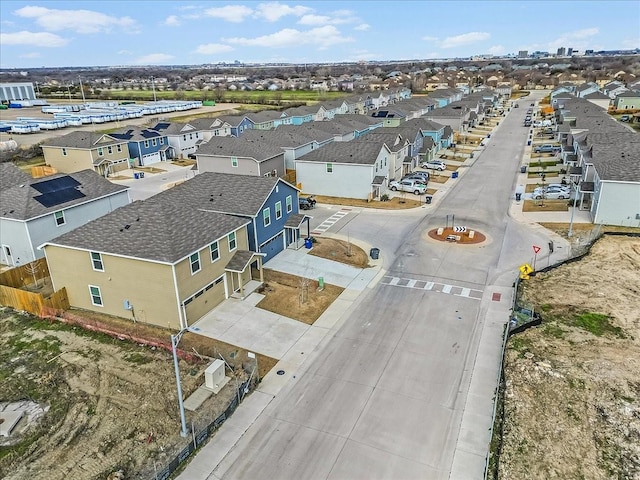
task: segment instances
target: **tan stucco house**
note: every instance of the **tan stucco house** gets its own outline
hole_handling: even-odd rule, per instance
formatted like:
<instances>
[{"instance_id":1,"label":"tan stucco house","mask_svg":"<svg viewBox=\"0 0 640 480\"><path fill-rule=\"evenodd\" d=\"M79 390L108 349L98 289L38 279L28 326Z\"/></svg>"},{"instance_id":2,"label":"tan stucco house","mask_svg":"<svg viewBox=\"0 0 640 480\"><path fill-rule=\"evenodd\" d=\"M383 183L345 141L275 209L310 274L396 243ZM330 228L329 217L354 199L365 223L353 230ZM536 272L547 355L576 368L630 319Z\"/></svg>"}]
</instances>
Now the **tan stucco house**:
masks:
<instances>
[{"instance_id":1,"label":"tan stucco house","mask_svg":"<svg viewBox=\"0 0 640 480\"><path fill-rule=\"evenodd\" d=\"M208 211L173 202L171 197L160 194L147 200L134 202L103 217L42 245L50 270L54 289L66 288L71 306L174 329L184 328L192 324L225 299L235 294L243 298L245 285L251 280L252 265L262 282L262 255L248 250L247 219Z\"/></svg>"},{"instance_id":2,"label":"tan stucco house","mask_svg":"<svg viewBox=\"0 0 640 480\"><path fill-rule=\"evenodd\" d=\"M91 169L105 177L122 170L129 168L129 150L127 141L113 138L107 135L83 131L75 131L66 135L45 140L41 146L46 163L60 172L71 173L87 169Z\"/></svg>"}]
</instances>

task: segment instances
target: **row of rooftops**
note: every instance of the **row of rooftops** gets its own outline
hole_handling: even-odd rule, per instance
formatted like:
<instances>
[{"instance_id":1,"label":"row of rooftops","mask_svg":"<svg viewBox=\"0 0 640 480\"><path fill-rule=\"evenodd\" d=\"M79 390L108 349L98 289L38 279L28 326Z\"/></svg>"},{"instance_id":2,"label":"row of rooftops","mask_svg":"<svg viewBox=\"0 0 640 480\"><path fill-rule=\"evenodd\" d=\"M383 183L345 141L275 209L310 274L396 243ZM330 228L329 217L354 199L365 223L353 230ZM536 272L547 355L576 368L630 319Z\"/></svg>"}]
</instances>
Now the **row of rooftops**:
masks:
<instances>
[{"instance_id":1,"label":"row of rooftops","mask_svg":"<svg viewBox=\"0 0 640 480\"><path fill-rule=\"evenodd\" d=\"M601 180L608 181L631 182L640 182L640 135L629 127L615 120L603 109L584 98L578 98L571 95L567 97L563 96L564 101L561 108L556 110L559 126L559 132L569 134L568 147L572 149L572 144L576 143L586 162L593 164Z\"/></svg>"}]
</instances>

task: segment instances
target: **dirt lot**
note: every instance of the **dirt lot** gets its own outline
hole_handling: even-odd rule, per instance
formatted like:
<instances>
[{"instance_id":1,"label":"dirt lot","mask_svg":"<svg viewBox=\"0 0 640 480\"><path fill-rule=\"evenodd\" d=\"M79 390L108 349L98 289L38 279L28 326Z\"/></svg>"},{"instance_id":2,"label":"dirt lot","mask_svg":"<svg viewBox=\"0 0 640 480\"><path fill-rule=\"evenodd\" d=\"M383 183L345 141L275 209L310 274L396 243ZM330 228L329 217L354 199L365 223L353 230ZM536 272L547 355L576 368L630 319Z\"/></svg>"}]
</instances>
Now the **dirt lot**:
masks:
<instances>
[{"instance_id":1,"label":"dirt lot","mask_svg":"<svg viewBox=\"0 0 640 480\"><path fill-rule=\"evenodd\" d=\"M330 197L315 195L315 197L318 203L337 205L384 209L403 209L414 208L424 204L423 199L418 197L411 193L407 193L406 198L402 198L402 196L392 197L387 201L381 201L375 200L371 201L342 197Z\"/></svg>"},{"instance_id":2,"label":"dirt lot","mask_svg":"<svg viewBox=\"0 0 640 480\"><path fill-rule=\"evenodd\" d=\"M533 303L542 314L543 324L511 337L506 354L503 437L498 479L614 479L640 480L640 239L636 237L605 236L594 245L587 257L529 279L524 290L524 300Z\"/></svg>"},{"instance_id":3,"label":"dirt lot","mask_svg":"<svg viewBox=\"0 0 640 480\"><path fill-rule=\"evenodd\" d=\"M49 322L3 309L0 313L0 405L4 408L7 402L30 401L35 412L40 407L47 412L26 431L27 417L22 419L16 429L17 435L4 439L0 448L0 478L13 480L54 479L106 479L110 473L122 470L126 479L153 478L154 460L161 469L184 444L179 434L180 424L172 356L167 351L137 344L63 324ZM217 396L211 396L197 412L186 412L188 425L193 421L198 429L210 422L224 410L235 393L235 382L230 382ZM235 365L239 379L247 378L240 362L233 362L234 348L203 343L202 337L187 338L187 333L179 346L192 352L192 347L202 354L223 353ZM211 358L194 362L180 361L183 392L186 397L204 382L203 373Z\"/></svg>"},{"instance_id":4,"label":"dirt lot","mask_svg":"<svg viewBox=\"0 0 640 480\"><path fill-rule=\"evenodd\" d=\"M359 247L346 241L336 239L324 238L317 238L310 253L308 254L332 260L360 268L365 268L369 266L369 258L367 253Z\"/></svg>"}]
</instances>

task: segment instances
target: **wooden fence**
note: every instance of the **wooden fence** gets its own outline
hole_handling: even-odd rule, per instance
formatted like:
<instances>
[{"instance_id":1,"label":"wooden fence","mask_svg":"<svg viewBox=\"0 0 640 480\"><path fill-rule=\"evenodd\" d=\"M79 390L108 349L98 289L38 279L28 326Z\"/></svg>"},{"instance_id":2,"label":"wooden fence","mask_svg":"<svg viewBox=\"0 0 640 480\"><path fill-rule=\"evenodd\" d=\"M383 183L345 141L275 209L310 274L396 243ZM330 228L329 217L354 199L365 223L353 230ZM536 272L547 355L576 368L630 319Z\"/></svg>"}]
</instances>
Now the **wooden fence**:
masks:
<instances>
[{"instance_id":1,"label":"wooden fence","mask_svg":"<svg viewBox=\"0 0 640 480\"><path fill-rule=\"evenodd\" d=\"M32 292L11 287L4 285L0 285L0 305L10 307L16 310L25 311L38 316L43 316L44 312L52 309L58 311L67 310L70 306L66 290L64 287L57 291L46 297L40 293Z\"/></svg>"},{"instance_id":2,"label":"wooden fence","mask_svg":"<svg viewBox=\"0 0 640 480\"><path fill-rule=\"evenodd\" d=\"M25 311L38 316L42 316L44 309L65 310L70 307L66 290L63 288L46 296L42 293L29 291L24 288L33 285L37 282L44 282L50 275L46 260L42 258L30 263L0 273L0 305L10 307L16 310Z\"/></svg>"},{"instance_id":3,"label":"wooden fence","mask_svg":"<svg viewBox=\"0 0 640 480\"><path fill-rule=\"evenodd\" d=\"M49 166L44 165L46 166L35 166L31 168L31 173L32 177L37 178L39 178L47 176L52 175L59 172L54 168Z\"/></svg>"}]
</instances>

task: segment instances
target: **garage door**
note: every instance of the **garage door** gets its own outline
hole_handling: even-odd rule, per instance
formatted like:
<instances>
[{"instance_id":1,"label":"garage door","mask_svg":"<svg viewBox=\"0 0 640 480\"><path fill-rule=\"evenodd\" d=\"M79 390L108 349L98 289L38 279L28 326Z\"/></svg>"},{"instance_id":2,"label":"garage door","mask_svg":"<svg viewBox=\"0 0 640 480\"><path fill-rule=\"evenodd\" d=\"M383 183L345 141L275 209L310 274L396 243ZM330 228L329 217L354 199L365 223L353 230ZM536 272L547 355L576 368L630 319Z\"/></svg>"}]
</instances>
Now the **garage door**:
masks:
<instances>
[{"instance_id":1,"label":"garage door","mask_svg":"<svg viewBox=\"0 0 640 480\"><path fill-rule=\"evenodd\" d=\"M264 257L263 262L264 264L284 249L284 232L280 232L279 234L271 239L260 246L260 252L266 254L266 257Z\"/></svg>"},{"instance_id":2,"label":"garage door","mask_svg":"<svg viewBox=\"0 0 640 480\"><path fill-rule=\"evenodd\" d=\"M143 155L143 165L146 166L151 164L158 163L161 161L161 157L159 152L158 152L151 154Z\"/></svg>"},{"instance_id":3,"label":"garage door","mask_svg":"<svg viewBox=\"0 0 640 480\"><path fill-rule=\"evenodd\" d=\"M187 323L187 325L191 325L218 305L225 299L225 287L224 276L222 276L215 281L211 283L184 301Z\"/></svg>"}]
</instances>

